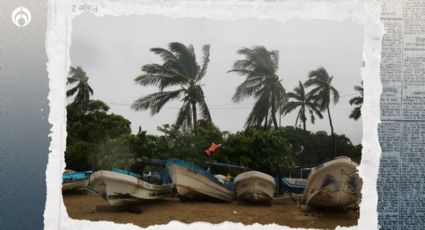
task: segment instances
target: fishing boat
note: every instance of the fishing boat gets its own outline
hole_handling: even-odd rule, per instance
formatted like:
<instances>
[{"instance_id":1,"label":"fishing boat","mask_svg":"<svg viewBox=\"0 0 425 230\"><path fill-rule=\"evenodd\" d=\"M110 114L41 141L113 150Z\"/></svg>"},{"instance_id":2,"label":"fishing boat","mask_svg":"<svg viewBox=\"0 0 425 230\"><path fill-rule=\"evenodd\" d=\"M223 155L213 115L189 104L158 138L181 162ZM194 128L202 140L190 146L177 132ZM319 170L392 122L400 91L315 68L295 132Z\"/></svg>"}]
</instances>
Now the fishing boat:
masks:
<instances>
[{"instance_id":1,"label":"fishing boat","mask_svg":"<svg viewBox=\"0 0 425 230\"><path fill-rule=\"evenodd\" d=\"M63 173L62 180L62 190L69 190L86 189L89 183L89 178L92 172L91 171L77 172L68 169Z\"/></svg>"},{"instance_id":2,"label":"fishing boat","mask_svg":"<svg viewBox=\"0 0 425 230\"><path fill-rule=\"evenodd\" d=\"M334 158L336 159L324 163L311 169L303 195L303 197L307 205L311 206L330 207L343 208L349 206L358 204L360 197L361 181L357 172L357 167L359 165L348 157L342 156Z\"/></svg>"},{"instance_id":3,"label":"fishing boat","mask_svg":"<svg viewBox=\"0 0 425 230\"><path fill-rule=\"evenodd\" d=\"M239 200L250 202L269 202L273 199L276 185L274 178L264 173L256 171L250 171L239 174L234 181L234 186L236 191L236 195Z\"/></svg>"},{"instance_id":4,"label":"fishing boat","mask_svg":"<svg viewBox=\"0 0 425 230\"><path fill-rule=\"evenodd\" d=\"M188 162L182 160L176 159L169 159L167 162L167 167L173 184L175 184L178 195L183 199L189 198L194 199L198 199L213 198L224 201L230 201L234 198L234 193L230 186L216 178L214 175L199 167Z\"/></svg>"},{"instance_id":5,"label":"fishing boat","mask_svg":"<svg viewBox=\"0 0 425 230\"><path fill-rule=\"evenodd\" d=\"M286 191L290 193L301 194L303 193L306 183L307 183L307 179L299 178L282 178L283 186L284 191Z\"/></svg>"},{"instance_id":6,"label":"fishing boat","mask_svg":"<svg viewBox=\"0 0 425 230\"><path fill-rule=\"evenodd\" d=\"M137 203L147 200L160 199L166 197L171 196L173 185L171 184L166 184L158 185L149 183L142 180L142 176L125 170L117 169L112 171L103 170L93 173L90 177L90 184L102 193L102 197L107 200L110 205L115 206Z\"/></svg>"}]
</instances>

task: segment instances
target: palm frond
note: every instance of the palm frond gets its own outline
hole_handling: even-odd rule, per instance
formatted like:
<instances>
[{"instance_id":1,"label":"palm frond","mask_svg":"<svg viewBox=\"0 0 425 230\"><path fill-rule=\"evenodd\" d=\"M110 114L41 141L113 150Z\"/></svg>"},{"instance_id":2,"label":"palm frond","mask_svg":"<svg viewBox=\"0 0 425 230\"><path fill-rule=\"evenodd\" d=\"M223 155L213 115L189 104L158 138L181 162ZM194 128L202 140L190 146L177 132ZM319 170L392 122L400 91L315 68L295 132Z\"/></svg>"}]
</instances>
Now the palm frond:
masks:
<instances>
[{"instance_id":1,"label":"palm frond","mask_svg":"<svg viewBox=\"0 0 425 230\"><path fill-rule=\"evenodd\" d=\"M79 88L78 84L77 86L74 87L70 89L66 92L66 96L69 97L75 94Z\"/></svg>"},{"instance_id":2,"label":"palm frond","mask_svg":"<svg viewBox=\"0 0 425 230\"><path fill-rule=\"evenodd\" d=\"M69 77L67 79L67 84L72 84L78 81L81 81L89 78L87 76L86 74L82 69L82 68L78 66L79 67L72 67L71 65L69 73Z\"/></svg>"},{"instance_id":3,"label":"palm frond","mask_svg":"<svg viewBox=\"0 0 425 230\"><path fill-rule=\"evenodd\" d=\"M355 107L352 111L349 116L349 118L351 118L355 120L358 120L361 116L361 107L359 106L360 107Z\"/></svg>"},{"instance_id":4,"label":"palm frond","mask_svg":"<svg viewBox=\"0 0 425 230\"><path fill-rule=\"evenodd\" d=\"M161 48L151 48L150 51L160 56L164 62L169 63L169 62L176 63L177 61L177 59L175 55L171 52L165 49Z\"/></svg>"},{"instance_id":5,"label":"palm frond","mask_svg":"<svg viewBox=\"0 0 425 230\"><path fill-rule=\"evenodd\" d=\"M192 121L191 116L192 118L191 110L191 106L189 100L185 100L183 104L178 113L177 119L175 123L176 130L177 129L181 129L179 128L186 129L191 128L192 126Z\"/></svg>"},{"instance_id":6,"label":"palm frond","mask_svg":"<svg viewBox=\"0 0 425 230\"><path fill-rule=\"evenodd\" d=\"M210 122L211 121L211 117L209 109L206 103L204 93L201 87L199 86L197 86L198 94L200 95L198 100L197 101L200 106L201 114L202 118Z\"/></svg>"},{"instance_id":7,"label":"palm frond","mask_svg":"<svg viewBox=\"0 0 425 230\"><path fill-rule=\"evenodd\" d=\"M231 99L235 102L239 102L246 98L246 97L250 97L260 90L263 87L262 84L261 78L256 78L258 79L254 79L246 80L238 86L234 95Z\"/></svg>"},{"instance_id":8,"label":"palm frond","mask_svg":"<svg viewBox=\"0 0 425 230\"><path fill-rule=\"evenodd\" d=\"M173 42L168 45L170 46L169 47L170 51L174 53L179 62L180 62L185 75L189 77L194 80L196 76L199 71L199 67L196 62L196 57L194 53L193 47L192 45L186 46L181 43L177 42Z\"/></svg>"},{"instance_id":9,"label":"palm frond","mask_svg":"<svg viewBox=\"0 0 425 230\"><path fill-rule=\"evenodd\" d=\"M339 100L340 96L338 91L332 86L331 85L330 90L332 95L333 95L332 99L335 105Z\"/></svg>"},{"instance_id":10,"label":"palm frond","mask_svg":"<svg viewBox=\"0 0 425 230\"><path fill-rule=\"evenodd\" d=\"M315 117L314 113L310 108L309 110L310 116L310 120L313 125L315 122Z\"/></svg>"},{"instance_id":11,"label":"palm frond","mask_svg":"<svg viewBox=\"0 0 425 230\"><path fill-rule=\"evenodd\" d=\"M291 112L295 109L300 106L302 106L302 102L297 102L291 101L287 103L283 110L283 112L285 115Z\"/></svg>"},{"instance_id":12,"label":"palm frond","mask_svg":"<svg viewBox=\"0 0 425 230\"><path fill-rule=\"evenodd\" d=\"M364 87L356 85L355 87L354 85L354 89L362 94L363 94L364 89L362 88Z\"/></svg>"},{"instance_id":13,"label":"palm frond","mask_svg":"<svg viewBox=\"0 0 425 230\"><path fill-rule=\"evenodd\" d=\"M352 105L356 105L358 106L354 108L349 116L349 118L351 118L355 120L358 120L361 116L361 109L363 102L364 98L363 97L364 95L363 82L361 82L361 86L354 86L354 88L358 93L359 91L360 96L354 97L349 100L349 104Z\"/></svg>"},{"instance_id":14,"label":"palm frond","mask_svg":"<svg viewBox=\"0 0 425 230\"><path fill-rule=\"evenodd\" d=\"M274 73L275 72L279 69L279 51L275 50L272 50L270 53L271 58L274 69Z\"/></svg>"},{"instance_id":15,"label":"palm frond","mask_svg":"<svg viewBox=\"0 0 425 230\"><path fill-rule=\"evenodd\" d=\"M199 81L205 76L206 72L210 59L209 60L210 52L210 45L208 44L206 45L204 45L202 49L203 51L203 56L202 67L198 74L196 78L196 81Z\"/></svg>"},{"instance_id":16,"label":"palm frond","mask_svg":"<svg viewBox=\"0 0 425 230\"><path fill-rule=\"evenodd\" d=\"M253 65L254 61L255 60L239 60L235 62L233 66L233 69L227 72L235 72L241 74L239 75L244 75L250 72L246 72L248 71L255 71L255 66Z\"/></svg>"},{"instance_id":17,"label":"palm frond","mask_svg":"<svg viewBox=\"0 0 425 230\"><path fill-rule=\"evenodd\" d=\"M92 88L87 84L87 88L90 94L93 95L94 92Z\"/></svg>"},{"instance_id":18,"label":"palm frond","mask_svg":"<svg viewBox=\"0 0 425 230\"><path fill-rule=\"evenodd\" d=\"M178 89L180 90L170 91L164 91L150 94L146 96L136 100L131 106L132 108L133 109L137 111L150 109L152 115L153 115L159 112L165 104L171 100L174 100L180 98L180 96L183 91L182 89Z\"/></svg>"},{"instance_id":19,"label":"palm frond","mask_svg":"<svg viewBox=\"0 0 425 230\"><path fill-rule=\"evenodd\" d=\"M245 124L245 127L260 126L263 122L268 116L269 110L271 106L270 105L270 93L267 91L263 91L263 93L256 102L252 110L249 115Z\"/></svg>"},{"instance_id":20,"label":"palm frond","mask_svg":"<svg viewBox=\"0 0 425 230\"><path fill-rule=\"evenodd\" d=\"M184 74L179 72L174 69L170 68L157 64L147 64L142 67L142 71L146 73L139 76L134 80L138 83L144 86L150 85L157 86L162 90L167 87L182 84L188 83L189 77L184 75Z\"/></svg>"},{"instance_id":21,"label":"palm frond","mask_svg":"<svg viewBox=\"0 0 425 230\"><path fill-rule=\"evenodd\" d=\"M361 105L363 102L363 97L359 96L358 97L354 97L349 100L349 104L352 105Z\"/></svg>"}]
</instances>

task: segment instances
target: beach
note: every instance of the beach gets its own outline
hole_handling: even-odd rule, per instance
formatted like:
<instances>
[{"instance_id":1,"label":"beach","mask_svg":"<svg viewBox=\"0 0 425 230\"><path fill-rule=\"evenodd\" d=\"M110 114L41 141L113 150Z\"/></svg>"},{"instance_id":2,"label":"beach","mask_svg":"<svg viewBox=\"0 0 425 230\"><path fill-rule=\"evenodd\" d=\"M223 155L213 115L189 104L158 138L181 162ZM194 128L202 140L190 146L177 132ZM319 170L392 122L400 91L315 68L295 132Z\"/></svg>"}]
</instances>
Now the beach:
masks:
<instances>
[{"instance_id":1,"label":"beach","mask_svg":"<svg viewBox=\"0 0 425 230\"><path fill-rule=\"evenodd\" d=\"M139 226L144 227L157 224L166 224L173 220L175 220L185 223L191 223L199 221L214 223L219 223L227 221L249 225L254 223L269 224L273 223L293 227L333 229L337 226L351 226L356 225L359 216L358 212L352 210L345 212L325 211L301 212L296 203L288 199L284 199L273 202L271 206L252 205L238 202L226 203L196 202L182 202L175 198L170 198L163 200L156 200L143 203L137 206L142 212L138 213L123 211L119 212L115 211L100 211L95 207L108 207L107 202L100 197L100 195L89 192L88 194L64 194L63 196L65 205L69 216L75 219L82 219L94 221L112 221L118 223L132 223Z\"/></svg>"}]
</instances>

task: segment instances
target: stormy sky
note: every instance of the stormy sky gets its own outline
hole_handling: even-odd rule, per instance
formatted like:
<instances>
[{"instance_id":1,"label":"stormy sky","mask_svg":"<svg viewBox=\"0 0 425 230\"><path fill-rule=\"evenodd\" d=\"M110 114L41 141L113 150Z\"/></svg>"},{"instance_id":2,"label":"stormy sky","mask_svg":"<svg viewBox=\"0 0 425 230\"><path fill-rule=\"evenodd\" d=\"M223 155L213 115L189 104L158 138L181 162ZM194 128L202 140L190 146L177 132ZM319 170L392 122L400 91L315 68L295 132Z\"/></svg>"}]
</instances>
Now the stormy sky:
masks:
<instances>
[{"instance_id":1,"label":"stormy sky","mask_svg":"<svg viewBox=\"0 0 425 230\"><path fill-rule=\"evenodd\" d=\"M149 111L134 111L129 107L135 100L150 93L158 91L156 87L143 87L133 81L141 73L141 68L144 64L161 63L161 59L149 50L153 47L166 48L169 42L179 42L193 45L199 62L201 61L203 44L211 44L208 72L202 80L203 88L213 121L220 129L235 132L243 129L245 121L252 108L254 100L248 99L236 104L231 100L236 88L244 78L233 73L225 73L232 68L234 62L243 57L235 53L241 48L262 45L269 49L278 50L280 55L278 74L286 90L291 91L298 85L298 81L305 82L308 72L323 65L334 78L333 83L341 97L339 103L330 107L336 133L347 135L355 145L361 143L362 133L361 118L357 121L348 118L352 108L347 101L357 94L352 87L361 83L360 69L362 61L363 27L351 22L343 22L316 20L312 21L291 21L284 23L270 20L245 19L236 21L187 18L175 19L157 16L128 16L116 17L112 16L98 17L86 13L73 19L71 47L71 66L81 66L90 78L89 83L94 90L93 98L106 102L111 108L111 112L121 115L130 120L133 132L137 132L139 126L153 134L160 134L156 126L168 123L174 123L181 101L174 101L164 106L160 113L152 117ZM314 132L322 130L330 133L330 128L326 113L323 120L317 119L314 125L307 121L307 129ZM282 126L295 125L296 111L282 117Z\"/></svg>"}]
</instances>

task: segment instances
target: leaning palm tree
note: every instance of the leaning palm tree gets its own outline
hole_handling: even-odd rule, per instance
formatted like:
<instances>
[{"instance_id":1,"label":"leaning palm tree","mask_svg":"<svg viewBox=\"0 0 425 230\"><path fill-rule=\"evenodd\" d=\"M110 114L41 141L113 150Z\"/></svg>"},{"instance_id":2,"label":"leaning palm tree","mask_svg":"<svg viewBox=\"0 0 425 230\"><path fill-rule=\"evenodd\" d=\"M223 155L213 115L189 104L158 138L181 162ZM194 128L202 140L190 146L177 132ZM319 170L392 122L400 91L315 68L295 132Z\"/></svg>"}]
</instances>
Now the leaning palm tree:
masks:
<instances>
[{"instance_id":1,"label":"leaning palm tree","mask_svg":"<svg viewBox=\"0 0 425 230\"><path fill-rule=\"evenodd\" d=\"M363 83L362 81L360 86L354 86L354 88L358 93L359 91L360 96L358 96L351 98L349 102L351 104L349 105L354 105L356 106L352 111L349 117L355 120L358 120L361 116L361 109L363 102L363 97L364 91L363 87Z\"/></svg>"},{"instance_id":2,"label":"leaning palm tree","mask_svg":"<svg viewBox=\"0 0 425 230\"><path fill-rule=\"evenodd\" d=\"M264 123L264 127L269 127L272 122L275 128L279 126L276 119L276 115L279 105L285 100L286 96L285 90L280 81L279 77L276 73L278 69L279 61L278 51L274 50L269 51L264 46L256 46L251 49L247 48L243 48L238 51L238 54L244 55L246 59L239 60L235 62L232 69L227 72L233 72L246 77L245 81L238 86L233 97L233 102L239 102L248 97L254 97L256 100L255 104L247 119L245 126L248 127L255 126L259 127Z\"/></svg>"},{"instance_id":3,"label":"leaning palm tree","mask_svg":"<svg viewBox=\"0 0 425 230\"><path fill-rule=\"evenodd\" d=\"M147 64L142 67L143 74L137 77L135 81L143 86L151 85L159 87L159 92L153 93L136 100L131 107L137 111L150 109L152 116L160 111L164 105L170 101L180 99L183 103L178 113L174 128L181 129L179 128L188 129L197 127L197 121L198 107L199 105L201 117L211 123L211 118L209 110L207 106L201 84L201 79L205 76L209 60L209 55L210 45L203 45L203 54L202 65L198 65L192 44L187 46L177 42L173 42L168 45L169 49L157 48L152 48L151 51L161 57L163 62L162 64ZM179 88L163 91L167 88L176 86Z\"/></svg>"},{"instance_id":4,"label":"leaning palm tree","mask_svg":"<svg viewBox=\"0 0 425 230\"><path fill-rule=\"evenodd\" d=\"M299 81L299 86L294 89L294 91L287 94L290 100L283 109L282 112L285 115L298 108L299 108L295 123L297 127L299 119L302 123L304 132L306 129L306 123L307 119L306 112L307 110L310 114L310 119L312 124L314 124L316 115L322 120L323 116L318 105L315 102L310 94L306 94L303 84Z\"/></svg>"},{"instance_id":5,"label":"leaning palm tree","mask_svg":"<svg viewBox=\"0 0 425 230\"><path fill-rule=\"evenodd\" d=\"M89 103L90 99L90 95L93 95L93 90L88 83L89 78L86 73L86 72L83 71L81 67L70 67L69 76L67 79L67 84L72 84L77 83L74 87L70 89L66 92L66 96L68 97L73 96L75 93L76 95L74 99L73 104L79 107L80 108L82 113L84 113L88 103Z\"/></svg>"},{"instance_id":6,"label":"leaning palm tree","mask_svg":"<svg viewBox=\"0 0 425 230\"><path fill-rule=\"evenodd\" d=\"M308 80L303 84L307 87L313 86L314 87L309 93L315 101L320 107L321 112L327 110L330 125L333 145L333 152L336 156L336 145L333 125L329 107L332 101L335 105L339 100L339 93L332 85L333 76L329 76L329 75L325 68L319 67L318 69L311 71L308 75Z\"/></svg>"}]
</instances>

